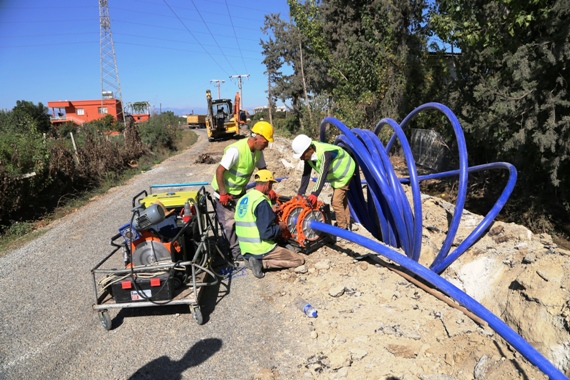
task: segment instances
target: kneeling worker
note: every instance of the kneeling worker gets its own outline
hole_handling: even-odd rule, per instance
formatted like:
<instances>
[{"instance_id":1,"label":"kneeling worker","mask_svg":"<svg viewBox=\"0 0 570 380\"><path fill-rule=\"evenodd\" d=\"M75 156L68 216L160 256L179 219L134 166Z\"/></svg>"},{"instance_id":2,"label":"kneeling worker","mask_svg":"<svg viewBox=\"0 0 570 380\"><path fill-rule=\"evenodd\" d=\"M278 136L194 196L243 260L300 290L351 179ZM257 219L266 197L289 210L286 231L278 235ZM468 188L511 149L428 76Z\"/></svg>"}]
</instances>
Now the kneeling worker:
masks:
<instances>
[{"instance_id":1,"label":"kneeling worker","mask_svg":"<svg viewBox=\"0 0 570 380\"><path fill-rule=\"evenodd\" d=\"M277 182L270 171L265 169L258 171L255 175L256 186L238 201L235 214L236 230L240 249L248 267L252 270L255 277L260 278L264 277L263 269L293 268L304 264L304 258L299 254L276 244L276 241L287 227L285 223L281 222L277 225L275 210L271 204L268 195L272 188L273 183Z\"/></svg>"}]
</instances>

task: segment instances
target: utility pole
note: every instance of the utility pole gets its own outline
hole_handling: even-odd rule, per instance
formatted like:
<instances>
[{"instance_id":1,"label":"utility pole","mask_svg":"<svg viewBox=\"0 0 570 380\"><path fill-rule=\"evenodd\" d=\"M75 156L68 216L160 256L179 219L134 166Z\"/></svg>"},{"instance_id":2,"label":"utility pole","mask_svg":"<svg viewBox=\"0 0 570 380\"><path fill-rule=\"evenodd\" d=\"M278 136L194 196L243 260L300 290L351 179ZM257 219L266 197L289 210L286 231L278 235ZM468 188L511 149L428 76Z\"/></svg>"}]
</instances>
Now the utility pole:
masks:
<instances>
[{"instance_id":1,"label":"utility pole","mask_svg":"<svg viewBox=\"0 0 570 380\"><path fill-rule=\"evenodd\" d=\"M220 89L221 83L225 83L225 80L221 80L215 79L214 80L210 80L210 83L215 82L218 90L218 99L220 99L221 98L220 93Z\"/></svg>"},{"instance_id":2,"label":"utility pole","mask_svg":"<svg viewBox=\"0 0 570 380\"><path fill-rule=\"evenodd\" d=\"M230 79L237 78L238 78L238 86L240 94L240 100L239 109L241 112L242 108L242 77L244 77L246 78L250 76L249 74L241 74L239 75L234 75L230 76Z\"/></svg>"},{"instance_id":3,"label":"utility pole","mask_svg":"<svg viewBox=\"0 0 570 380\"><path fill-rule=\"evenodd\" d=\"M113 98L120 100L120 109L118 110L117 119L126 122L125 118L117 64L112 35L109 12L108 5L108 0L99 0L100 28L100 62L102 107L105 99Z\"/></svg>"}]
</instances>

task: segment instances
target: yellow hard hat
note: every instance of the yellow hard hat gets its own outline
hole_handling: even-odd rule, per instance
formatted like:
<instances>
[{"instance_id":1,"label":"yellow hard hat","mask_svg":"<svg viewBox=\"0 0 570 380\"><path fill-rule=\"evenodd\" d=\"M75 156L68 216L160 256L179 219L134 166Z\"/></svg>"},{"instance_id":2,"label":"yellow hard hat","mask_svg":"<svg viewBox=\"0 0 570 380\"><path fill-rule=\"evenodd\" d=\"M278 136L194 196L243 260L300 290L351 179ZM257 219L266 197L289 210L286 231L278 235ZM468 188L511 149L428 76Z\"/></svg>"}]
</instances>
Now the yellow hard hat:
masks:
<instances>
[{"instance_id":1,"label":"yellow hard hat","mask_svg":"<svg viewBox=\"0 0 570 380\"><path fill-rule=\"evenodd\" d=\"M256 182L277 182L274 178L272 172L266 169L262 169L257 172L254 177Z\"/></svg>"},{"instance_id":2,"label":"yellow hard hat","mask_svg":"<svg viewBox=\"0 0 570 380\"><path fill-rule=\"evenodd\" d=\"M274 142L273 135L273 128L272 126L269 122L265 121L259 121L252 127L251 131L262 136L269 142Z\"/></svg>"}]
</instances>

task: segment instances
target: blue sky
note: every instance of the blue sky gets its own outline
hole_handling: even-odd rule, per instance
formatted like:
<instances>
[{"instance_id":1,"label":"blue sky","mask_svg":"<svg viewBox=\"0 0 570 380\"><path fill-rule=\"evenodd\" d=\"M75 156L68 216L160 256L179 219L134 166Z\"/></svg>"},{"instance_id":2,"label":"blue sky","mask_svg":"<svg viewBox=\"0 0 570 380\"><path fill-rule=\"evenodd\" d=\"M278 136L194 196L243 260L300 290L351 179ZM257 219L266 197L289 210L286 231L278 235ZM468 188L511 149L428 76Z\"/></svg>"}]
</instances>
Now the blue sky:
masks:
<instances>
[{"instance_id":1,"label":"blue sky","mask_svg":"<svg viewBox=\"0 0 570 380\"><path fill-rule=\"evenodd\" d=\"M288 20L287 0L108 0L111 25L123 102L148 101L156 111L172 110L177 114L205 112L205 90L211 89L213 97L217 97L218 88L211 80L224 80L220 88L222 98L233 98L238 90L238 81L229 77L235 75L250 74L242 80L243 108L250 110L257 106L267 105L267 83L259 39L268 39L261 31L265 14L280 13L283 19ZM47 101L66 100L99 99L101 95L99 0L0 0L0 109L12 109L20 99L47 105Z\"/></svg>"}]
</instances>

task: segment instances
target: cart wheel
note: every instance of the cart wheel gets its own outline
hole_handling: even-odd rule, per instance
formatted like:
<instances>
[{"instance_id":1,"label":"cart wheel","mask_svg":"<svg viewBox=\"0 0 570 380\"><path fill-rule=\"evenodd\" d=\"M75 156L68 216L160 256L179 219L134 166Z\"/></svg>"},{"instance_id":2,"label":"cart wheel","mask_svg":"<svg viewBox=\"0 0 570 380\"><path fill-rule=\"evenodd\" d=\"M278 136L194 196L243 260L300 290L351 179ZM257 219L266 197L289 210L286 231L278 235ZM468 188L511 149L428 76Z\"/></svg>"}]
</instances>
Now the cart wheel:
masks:
<instances>
[{"instance_id":1,"label":"cart wheel","mask_svg":"<svg viewBox=\"0 0 570 380\"><path fill-rule=\"evenodd\" d=\"M198 325L202 325L204 323L203 318L203 316L201 310L199 306L196 306L191 308L191 312L193 317L196 321Z\"/></svg>"},{"instance_id":2,"label":"cart wheel","mask_svg":"<svg viewBox=\"0 0 570 380\"><path fill-rule=\"evenodd\" d=\"M104 311L99 311L98 315L102 325L105 329L105 330L109 331L111 329L112 325L112 321L108 311L106 310L102 310Z\"/></svg>"}]
</instances>

